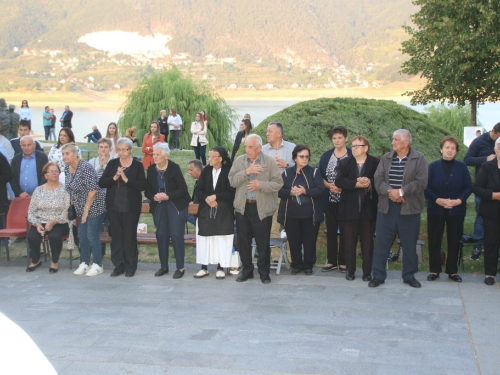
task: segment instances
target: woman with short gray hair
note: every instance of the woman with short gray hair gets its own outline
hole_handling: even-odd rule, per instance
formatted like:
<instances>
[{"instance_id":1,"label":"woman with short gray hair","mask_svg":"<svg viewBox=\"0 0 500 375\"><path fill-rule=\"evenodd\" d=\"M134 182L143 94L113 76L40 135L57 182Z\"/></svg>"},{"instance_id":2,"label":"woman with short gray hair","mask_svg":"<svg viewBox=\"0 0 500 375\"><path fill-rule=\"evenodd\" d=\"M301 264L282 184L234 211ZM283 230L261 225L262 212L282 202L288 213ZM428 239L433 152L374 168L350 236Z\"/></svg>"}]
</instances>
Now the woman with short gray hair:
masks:
<instances>
[{"instance_id":1,"label":"woman with short gray hair","mask_svg":"<svg viewBox=\"0 0 500 375\"><path fill-rule=\"evenodd\" d=\"M133 144L129 138L119 138L116 144L116 150L119 157L109 161L105 170L99 181L99 187L107 189L106 196L106 206L113 233L111 245L111 258L115 268L110 276L115 277L125 273L125 277L133 277L136 271L138 259L137 242L137 225L140 217L142 205L142 192L146 186L146 180L142 164L131 157Z\"/></svg>"}]
</instances>

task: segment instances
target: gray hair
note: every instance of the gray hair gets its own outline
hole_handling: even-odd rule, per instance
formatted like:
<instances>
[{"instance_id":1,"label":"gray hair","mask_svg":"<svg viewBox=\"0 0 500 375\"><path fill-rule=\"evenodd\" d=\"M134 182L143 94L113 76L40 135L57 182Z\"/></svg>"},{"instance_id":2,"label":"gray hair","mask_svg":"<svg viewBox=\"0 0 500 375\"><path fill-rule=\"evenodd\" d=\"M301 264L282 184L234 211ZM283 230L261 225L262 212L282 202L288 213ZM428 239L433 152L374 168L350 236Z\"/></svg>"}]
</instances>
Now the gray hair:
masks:
<instances>
[{"instance_id":1,"label":"gray hair","mask_svg":"<svg viewBox=\"0 0 500 375\"><path fill-rule=\"evenodd\" d=\"M29 135L26 135L20 138L20 142L24 139L30 139L34 144L35 142L35 141L33 137Z\"/></svg>"},{"instance_id":2,"label":"gray hair","mask_svg":"<svg viewBox=\"0 0 500 375\"><path fill-rule=\"evenodd\" d=\"M201 161L199 159L195 159L190 161L189 161L188 165L192 164L194 167L195 168L201 170L203 169L203 165Z\"/></svg>"},{"instance_id":3,"label":"gray hair","mask_svg":"<svg viewBox=\"0 0 500 375\"><path fill-rule=\"evenodd\" d=\"M68 143L64 145L63 145L61 149L61 151L69 150L71 153L76 154L79 158L78 154L79 150L78 146L74 143Z\"/></svg>"},{"instance_id":4,"label":"gray hair","mask_svg":"<svg viewBox=\"0 0 500 375\"><path fill-rule=\"evenodd\" d=\"M157 149L160 148L162 149L162 154L164 155L166 154L170 154L170 151L169 144L165 142L157 142L153 147L153 149Z\"/></svg>"},{"instance_id":5,"label":"gray hair","mask_svg":"<svg viewBox=\"0 0 500 375\"><path fill-rule=\"evenodd\" d=\"M402 140L409 141L409 144L413 143L412 142L412 137L410 131L409 131L406 129L397 129L399 130L394 131L393 136L397 135L398 134L400 135Z\"/></svg>"},{"instance_id":6,"label":"gray hair","mask_svg":"<svg viewBox=\"0 0 500 375\"><path fill-rule=\"evenodd\" d=\"M262 139L259 135L255 134L249 134L246 139L247 141L253 139L254 139L257 144L258 145L262 146Z\"/></svg>"},{"instance_id":7,"label":"gray hair","mask_svg":"<svg viewBox=\"0 0 500 375\"><path fill-rule=\"evenodd\" d=\"M121 144L126 144L128 147L128 149L132 149L133 147L133 143L130 139L125 137L120 137L122 138L119 138L116 144L116 148Z\"/></svg>"},{"instance_id":8,"label":"gray hair","mask_svg":"<svg viewBox=\"0 0 500 375\"><path fill-rule=\"evenodd\" d=\"M110 139L106 138L100 138L97 143L98 145L102 143L106 143L109 147L111 150L112 144L112 143Z\"/></svg>"}]
</instances>

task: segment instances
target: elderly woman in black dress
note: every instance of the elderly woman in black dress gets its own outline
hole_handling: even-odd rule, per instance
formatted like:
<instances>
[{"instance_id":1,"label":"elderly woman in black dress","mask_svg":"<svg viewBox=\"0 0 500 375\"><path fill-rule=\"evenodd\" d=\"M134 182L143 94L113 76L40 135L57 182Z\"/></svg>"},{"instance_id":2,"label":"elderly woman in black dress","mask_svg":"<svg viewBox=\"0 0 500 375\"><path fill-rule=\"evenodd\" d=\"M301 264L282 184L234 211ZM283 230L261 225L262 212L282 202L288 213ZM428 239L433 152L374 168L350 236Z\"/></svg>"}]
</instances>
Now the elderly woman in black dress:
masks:
<instances>
[{"instance_id":1,"label":"elderly woman in black dress","mask_svg":"<svg viewBox=\"0 0 500 375\"><path fill-rule=\"evenodd\" d=\"M156 143L153 147L153 157L154 163L148 167L146 190L145 195L151 201L150 206L150 211L153 215L155 225L157 229L156 234L158 245L158 249L161 267L155 274L155 276L161 276L169 272L168 255L169 257L169 240L171 239L173 245L176 261L176 270L173 276L174 279L180 279L184 274L184 259L185 255L184 234L184 225L187 219L188 206L191 200L186 183L179 165L172 161L168 160L170 149L168 143Z\"/></svg>"},{"instance_id":2,"label":"elderly woman in black dress","mask_svg":"<svg viewBox=\"0 0 500 375\"><path fill-rule=\"evenodd\" d=\"M340 161L337 172L336 184L342 191L339 204L338 217L342 224L347 273L345 278L350 281L355 280L356 262L356 248L359 238L361 245L363 276L363 282L372 280L371 273L372 261L373 257L375 224L377 212L378 195L374 188L374 174L379 163L379 159L368 154L370 147L368 139L362 136L356 136L351 142L352 155Z\"/></svg>"},{"instance_id":3,"label":"elderly woman in black dress","mask_svg":"<svg viewBox=\"0 0 500 375\"><path fill-rule=\"evenodd\" d=\"M118 154L118 158L109 161L103 174L99 181L99 187L107 189L106 196L106 206L110 222L113 229L111 247L111 258L115 268L110 276L115 277L125 273L125 277L133 277L136 271L138 259L137 240L137 227L141 212L142 204L142 192L146 186L146 180L142 164L131 156L133 144L129 138L119 138L116 145L116 150Z\"/></svg>"},{"instance_id":4,"label":"elderly woman in black dress","mask_svg":"<svg viewBox=\"0 0 500 375\"><path fill-rule=\"evenodd\" d=\"M234 235L234 210L233 205L235 190L229 183L228 175L232 164L227 152L223 147L214 147L209 152L209 165L203 169L196 186L195 193L200 203L198 211L197 230L196 263L201 264L201 270L193 276L199 279L208 275L208 264L217 264L216 279L225 279L224 268L230 267Z\"/></svg>"}]
</instances>

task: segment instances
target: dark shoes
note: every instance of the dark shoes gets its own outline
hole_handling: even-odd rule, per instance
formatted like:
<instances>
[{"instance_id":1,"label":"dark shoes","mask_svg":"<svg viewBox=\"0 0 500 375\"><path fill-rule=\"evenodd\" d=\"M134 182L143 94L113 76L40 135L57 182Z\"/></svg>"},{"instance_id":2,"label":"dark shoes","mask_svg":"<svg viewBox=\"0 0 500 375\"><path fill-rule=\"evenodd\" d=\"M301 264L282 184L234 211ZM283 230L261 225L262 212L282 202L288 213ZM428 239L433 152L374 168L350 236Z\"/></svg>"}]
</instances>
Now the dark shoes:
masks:
<instances>
[{"instance_id":1,"label":"dark shoes","mask_svg":"<svg viewBox=\"0 0 500 375\"><path fill-rule=\"evenodd\" d=\"M304 272L306 275L312 275L313 271L312 269L305 269Z\"/></svg>"},{"instance_id":2,"label":"dark shoes","mask_svg":"<svg viewBox=\"0 0 500 375\"><path fill-rule=\"evenodd\" d=\"M347 273L347 271L346 267L339 267L339 271L342 273Z\"/></svg>"},{"instance_id":3,"label":"dark shoes","mask_svg":"<svg viewBox=\"0 0 500 375\"><path fill-rule=\"evenodd\" d=\"M167 269L160 268L155 274L155 277L159 277L164 275L167 274L168 274L169 270Z\"/></svg>"},{"instance_id":4,"label":"dark shoes","mask_svg":"<svg viewBox=\"0 0 500 375\"><path fill-rule=\"evenodd\" d=\"M125 277L133 277L135 274L135 272L127 271L125 273Z\"/></svg>"},{"instance_id":5,"label":"dark shoes","mask_svg":"<svg viewBox=\"0 0 500 375\"><path fill-rule=\"evenodd\" d=\"M173 279L179 279L183 277L184 276L185 270L180 270L176 269L175 273L174 271Z\"/></svg>"},{"instance_id":6,"label":"dark shoes","mask_svg":"<svg viewBox=\"0 0 500 375\"><path fill-rule=\"evenodd\" d=\"M121 270L114 269L110 275L111 277L115 277L119 276L125 272L123 271L119 271Z\"/></svg>"},{"instance_id":7,"label":"dark shoes","mask_svg":"<svg viewBox=\"0 0 500 375\"><path fill-rule=\"evenodd\" d=\"M470 257L471 260L478 260L482 251L482 248L475 247L473 250L472 255Z\"/></svg>"},{"instance_id":8,"label":"dark shoes","mask_svg":"<svg viewBox=\"0 0 500 375\"><path fill-rule=\"evenodd\" d=\"M495 278L493 277L487 277L484 279L484 283L489 286L494 285L495 283Z\"/></svg>"},{"instance_id":9,"label":"dark shoes","mask_svg":"<svg viewBox=\"0 0 500 375\"><path fill-rule=\"evenodd\" d=\"M328 272L336 269L339 267L336 265L330 265L332 266L328 266L322 267L322 272Z\"/></svg>"},{"instance_id":10,"label":"dark shoes","mask_svg":"<svg viewBox=\"0 0 500 375\"><path fill-rule=\"evenodd\" d=\"M303 269L301 268L293 268L291 273L293 274L291 275L296 275L303 271Z\"/></svg>"},{"instance_id":11,"label":"dark shoes","mask_svg":"<svg viewBox=\"0 0 500 375\"><path fill-rule=\"evenodd\" d=\"M242 272L241 276L240 274L236 280L238 282L244 282L248 280L249 279L253 279L254 277L254 275L253 274L245 275Z\"/></svg>"},{"instance_id":12,"label":"dark shoes","mask_svg":"<svg viewBox=\"0 0 500 375\"><path fill-rule=\"evenodd\" d=\"M404 284L405 283L409 285L414 288L419 288L421 287L421 283L417 280L414 278L413 278L409 280L404 280Z\"/></svg>"},{"instance_id":13,"label":"dark shoes","mask_svg":"<svg viewBox=\"0 0 500 375\"><path fill-rule=\"evenodd\" d=\"M261 276L261 281L263 284L267 284L271 283L271 279L269 275L264 275L266 276Z\"/></svg>"},{"instance_id":14,"label":"dark shoes","mask_svg":"<svg viewBox=\"0 0 500 375\"><path fill-rule=\"evenodd\" d=\"M345 280L351 281L355 280L355 274L351 273L347 273L345 277L347 279Z\"/></svg>"},{"instance_id":15,"label":"dark shoes","mask_svg":"<svg viewBox=\"0 0 500 375\"><path fill-rule=\"evenodd\" d=\"M438 277L439 279L439 274L436 274L432 273L428 275L427 278L428 281L435 281Z\"/></svg>"},{"instance_id":16,"label":"dark shoes","mask_svg":"<svg viewBox=\"0 0 500 375\"><path fill-rule=\"evenodd\" d=\"M448 278L456 282L462 282L462 278L459 275L455 274L456 275L448 275Z\"/></svg>"},{"instance_id":17,"label":"dark shoes","mask_svg":"<svg viewBox=\"0 0 500 375\"><path fill-rule=\"evenodd\" d=\"M26 272L33 272L35 270L40 266L41 266L42 262L40 260L39 263L34 266L30 267L27 267Z\"/></svg>"},{"instance_id":18,"label":"dark shoes","mask_svg":"<svg viewBox=\"0 0 500 375\"><path fill-rule=\"evenodd\" d=\"M49 273L53 274L58 272L58 268L54 268L50 267L49 269Z\"/></svg>"},{"instance_id":19,"label":"dark shoes","mask_svg":"<svg viewBox=\"0 0 500 375\"><path fill-rule=\"evenodd\" d=\"M371 281L372 279L372 278L371 274L366 274L368 275L363 275L362 278L363 281Z\"/></svg>"},{"instance_id":20,"label":"dark shoes","mask_svg":"<svg viewBox=\"0 0 500 375\"><path fill-rule=\"evenodd\" d=\"M368 285L369 287L374 288L380 286L380 285L385 283L385 281L374 278L374 279L371 280Z\"/></svg>"}]
</instances>

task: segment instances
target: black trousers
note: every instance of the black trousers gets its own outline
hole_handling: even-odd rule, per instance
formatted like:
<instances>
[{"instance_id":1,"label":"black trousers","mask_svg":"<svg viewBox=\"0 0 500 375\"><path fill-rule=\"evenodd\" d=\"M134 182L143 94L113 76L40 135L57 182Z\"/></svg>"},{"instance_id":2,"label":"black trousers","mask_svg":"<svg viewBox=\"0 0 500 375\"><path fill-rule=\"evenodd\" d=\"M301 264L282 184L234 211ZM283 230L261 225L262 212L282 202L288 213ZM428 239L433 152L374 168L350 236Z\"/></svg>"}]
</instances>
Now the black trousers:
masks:
<instances>
[{"instance_id":1,"label":"black trousers","mask_svg":"<svg viewBox=\"0 0 500 375\"><path fill-rule=\"evenodd\" d=\"M286 217L285 230L287 234L288 243L289 243L293 269L312 269L316 261L316 242L320 225L320 223L314 223L312 218L296 218ZM302 246L304 250L304 254L302 258Z\"/></svg>"},{"instance_id":2,"label":"black trousers","mask_svg":"<svg viewBox=\"0 0 500 375\"><path fill-rule=\"evenodd\" d=\"M113 210L108 212L110 222L113 229L113 232L111 244L111 259L116 271L135 272L137 268L138 257L137 240L137 227L139 220L140 212L118 212Z\"/></svg>"},{"instance_id":3,"label":"black trousers","mask_svg":"<svg viewBox=\"0 0 500 375\"><path fill-rule=\"evenodd\" d=\"M500 218L488 218L483 216L484 230L485 240L484 263L485 275L496 276L497 272L499 252L500 240Z\"/></svg>"},{"instance_id":4,"label":"black trousers","mask_svg":"<svg viewBox=\"0 0 500 375\"><path fill-rule=\"evenodd\" d=\"M416 252L416 242L418 239L420 224L420 213L408 215L401 215L401 204L395 203L389 200L389 207L387 215L378 211L376 226L376 235L372 267L374 278L384 281L387 277L386 264L391 246L397 233L399 236L403 249L403 266L402 277L404 281L408 281L414 278L414 274L418 272L418 258Z\"/></svg>"},{"instance_id":5,"label":"black trousers","mask_svg":"<svg viewBox=\"0 0 500 375\"><path fill-rule=\"evenodd\" d=\"M343 233L347 272L353 274L356 272L356 248L359 239L361 245L362 263L363 275L371 275L373 256L375 224L375 220L368 220L362 217L355 220L347 220L342 222L342 229Z\"/></svg>"},{"instance_id":6,"label":"black trousers","mask_svg":"<svg viewBox=\"0 0 500 375\"><path fill-rule=\"evenodd\" d=\"M245 211L244 215L237 212L236 215L237 237L239 251L242 264L242 274L247 276L253 273L254 268L252 260L252 239L254 236L256 243L259 257L257 263L260 276L268 276L270 272L270 235L272 223L272 216L268 216L261 221L258 215L257 208L257 204L247 203L245 207Z\"/></svg>"},{"instance_id":7,"label":"black trousers","mask_svg":"<svg viewBox=\"0 0 500 375\"><path fill-rule=\"evenodd\" d=\"M327 232L327 258L329 264L338 265L342 265L346 264L345 257L344 245L342 229L340 227L340 221L338 219L338 203L329 202L329 212L326 216ZM339 227L340 229L340 252L339 250L338 237L338 233Z\"/></svg>"},{"instance_id":8,"label":"black trousers","mask_svg":"<svg viewBox=\"0 0 500 375\"><path fill-rule=\"evenodd\" d=\"M69 227L68 224L55 224L51 231L47 233L52 255L52 263L58 263L63 244L63 236L68 235L69 231ZM30 249L30 255L32 263L37 264L40 260L40 246L42 242L43 238L34 225L33 224L28 232L27 239ZM45 223L41 225L45 228Z\"/></svg>"},{"instance_id":9,"label":"black trousers","mask_svg":"<svg viewBox=\"0 0 500 375\"><path fill-rule=\"evenodd\" d=\"M442 215L428 215L428 231L429 253L429 268L431 273L438 273L442 272L441 261L441 248L445 224L447 229L447 241L448 247L445 273L452 275L458 273L458 256L461 238L463 234L463 230L464 216L460 215L449 215L449 211L445 211Z\"/></svg>"}]
</instances>

